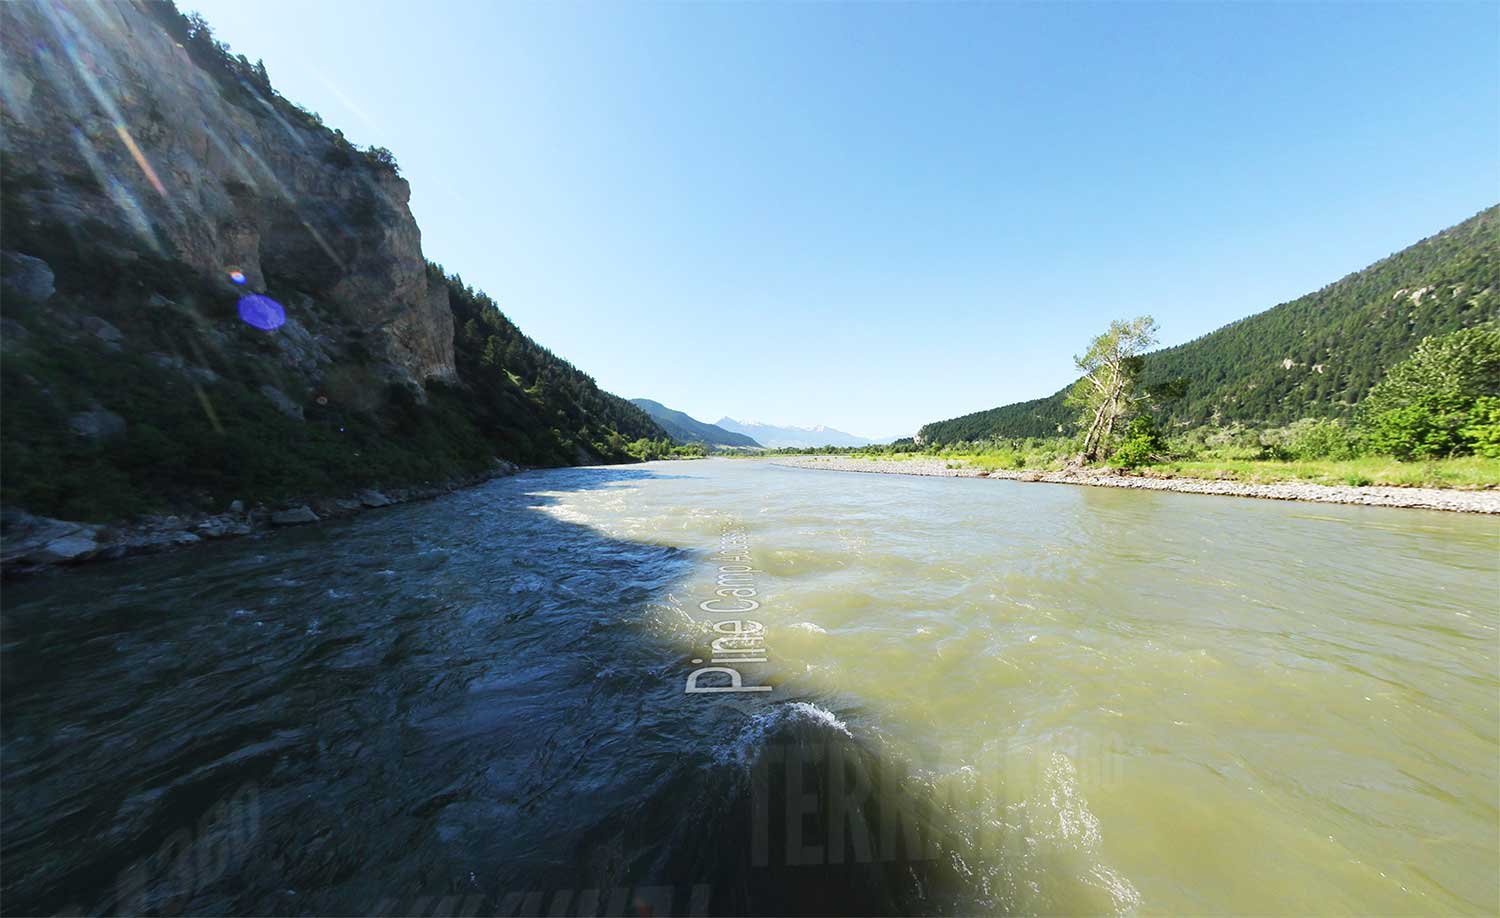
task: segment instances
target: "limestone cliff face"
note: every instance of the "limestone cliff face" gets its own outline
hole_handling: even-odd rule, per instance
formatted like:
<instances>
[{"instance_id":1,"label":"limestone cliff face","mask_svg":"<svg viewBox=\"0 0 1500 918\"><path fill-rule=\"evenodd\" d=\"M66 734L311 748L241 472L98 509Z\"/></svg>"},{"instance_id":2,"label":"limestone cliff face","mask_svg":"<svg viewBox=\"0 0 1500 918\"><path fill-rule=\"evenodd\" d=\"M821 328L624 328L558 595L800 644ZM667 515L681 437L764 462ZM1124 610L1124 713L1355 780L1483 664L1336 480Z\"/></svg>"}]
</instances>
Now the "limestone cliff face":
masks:
<instances>
[{"instance_id":1,"label":"limestone cliff face","mask_svg":"<svg viewBox=\"0 0 1500 918\"><path fill-rule=\"evenodd\" d=\"M243 271L248 289L266 293L287 304L289 317L317 334L322 317L297 314L296 303L324 303L347 324L365 330L373 352L393 378L454 380L453 321L445 286L429 282L418 229L408 207L409 185L390 167L379 164L242 72L212 66L144 4L125 0L22 0L0 5L0 96L4 102L1 144L9 192L24 202L27 219L108 238L124 260L137 253L173 258L205 272Z\"/></svg>"}]
</instances>

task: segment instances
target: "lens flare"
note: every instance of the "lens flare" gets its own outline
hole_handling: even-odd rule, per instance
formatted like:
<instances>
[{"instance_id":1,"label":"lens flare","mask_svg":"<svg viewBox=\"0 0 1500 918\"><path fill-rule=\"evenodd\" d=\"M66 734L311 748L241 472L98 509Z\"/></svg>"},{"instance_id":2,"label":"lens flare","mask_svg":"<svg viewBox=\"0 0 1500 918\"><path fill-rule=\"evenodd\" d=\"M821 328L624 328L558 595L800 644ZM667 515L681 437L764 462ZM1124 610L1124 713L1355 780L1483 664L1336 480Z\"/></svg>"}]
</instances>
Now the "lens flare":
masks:
<instances>
[{"instance_id":1,"label":"lens flare","mask_svg":"<svg viewBox=\"0 0 1500 918\"><path fill-rule=\"evenodd\" d=\"M238 305L238 314L243 321L252 326L267 331L273 330L283 325L286 319L284 307L275 300L263 295L251 294L240 298Z\"/></svg>"},{"instance_id":2,"label":"lens flare","mask_svg":"<svg viewBox=\"0 0 1500 918\"><path fill-rule=\"evenodd\" d=\"M237 268L232 268L227 271L228 279L236 285L241 286L245 285L247 279L245 274Z\"/></svg>"}]
</instances>

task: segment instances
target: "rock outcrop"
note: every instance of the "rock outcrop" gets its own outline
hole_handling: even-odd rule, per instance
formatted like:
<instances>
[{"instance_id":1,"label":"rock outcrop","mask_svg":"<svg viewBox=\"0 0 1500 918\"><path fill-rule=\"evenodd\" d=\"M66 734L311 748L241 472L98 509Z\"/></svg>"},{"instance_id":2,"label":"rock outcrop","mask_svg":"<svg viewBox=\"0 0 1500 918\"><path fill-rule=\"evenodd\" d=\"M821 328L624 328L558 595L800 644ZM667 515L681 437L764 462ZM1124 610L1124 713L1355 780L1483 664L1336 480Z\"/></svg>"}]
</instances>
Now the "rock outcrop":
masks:
<instances>
[{"instance_id":1,"label":"rock outcrop","mask_svg":"<svg viewBox=\"0 0 1500 918\"><path fill-rule=\"evenodd\" d=\"M416 224L408 207L409 187L393 168L359 151L317 119L230 68L211 66L215 52L201 53L212 40L175 38L162 14L132 0L23 2L0 4L0 44L6 64L0 76L3 124L0 135L11 201L34 226L88 227L92 239L108 238L122 260L146 253L177 260L208 274L243 273L243 288L290 303L300 294L329 307L351 326L378 331L372 340L391 377L455 380L452 319L445 288L429 279ZM23 254L7 255L7 293L43 300L51 295L52 277L46 265Z\"/></svg>"},{"instance_id":2,"label":"rock outcrop","mask_svg":"<svg viewBox=\"0 0 1500 918\"><path fill-rule=\"evenodd\" d=\"M316 522L320 521L320 517L307 506L303 506L278 512L272 514L271 521L274 525L281 526L297 525Z\"/></svg>"},{"instance_id":3,"label":"rock outcrop","mask_svg":"<svg viewBox=\"0 0 1500 918\"><path fill-rule=\"evenodd\" d=\"M7 510L0 517L0 530L5 534L0 543L0 563L9 569L22 561L42 565L73 563L91 558L99 552L100 546L97 540L98 527L85 524L34 516L23 511Z\"/></svg>"},{"instance_id":4,"label":"rock outcrop","mask_svg":"<svg viewBox=\"0 0 1500 918\"><path fill-rule=\"evenodd\" d=\"M119 414L100 408L95 408L88 411L76 414L69 419L69 426L73 433L86 440L93 441L110 440L124 435L127 431L127 423Z\"/></svg>"},{"instance_id":5,"label":"rock outcrop","mask_svg":"<svg viewBox=\"0 0 1500 918\"><path fill-rule=\"evenodd\" d=\"M54 275L49 266L41 259L14 252L0 252L0 269L3 273L3 294L7 297L17 297L25 301L42 303L49 299L54 293Z\"/></svg>"}]
</instances>

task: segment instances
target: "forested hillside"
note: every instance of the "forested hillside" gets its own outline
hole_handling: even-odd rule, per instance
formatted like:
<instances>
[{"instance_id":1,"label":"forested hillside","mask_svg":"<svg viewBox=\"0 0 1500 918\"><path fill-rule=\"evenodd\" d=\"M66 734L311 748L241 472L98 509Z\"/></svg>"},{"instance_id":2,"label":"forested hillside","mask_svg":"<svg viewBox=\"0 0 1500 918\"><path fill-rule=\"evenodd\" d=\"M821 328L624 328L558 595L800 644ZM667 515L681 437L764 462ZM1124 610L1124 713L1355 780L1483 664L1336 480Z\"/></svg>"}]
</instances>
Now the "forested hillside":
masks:
<instances>
[{"instance_id":1,"label":"forested hillside","mask_svg":"<svg viewBox=\"0 0 1500 918\"><path fill-rule=\"evenodd\" d=\"M699 421L683 412L668 408L660 403L650 399L636 398L629 401L646 413L674 439L682 443L701 443L711 446L724 446L758 448L761 444L747 435L730 431L716 425Z\"/></svg>"},{"instance_id":2,"label":"forested hillside","mask_svg":"<svg viewBox=\"0 0 1500 918\"><path fill-rule=\"evenodd\" d=\"M623 398L599 389L593 378L534 342L507 318L489 296L466 285L459 276L448 277L440 266L429 265L429 273L445 282L456 324L455 355L459 376L470 388L469 409L481 428L487 432L497 450L532 464L563 464L628 458L626 444L639 438L658 439L665 433L646 413Z\"/></svg>"},{"instance_id":3,"label":"forested hillside","mask_svg":"<svg viewBox=\"0 0 1500 918\"><path fill-rule=\"evenodd\" d=\"M1407 357L1424 337L1476 325L1500 315L1500 207L1494 207L1316 292L1229 325L1193 341L1146 355L1142 378L1148 385L1180 377L1187 382L1186 395L1161 407L1159 418L1176 428L1238 422L1254 427L1275 426L1303 417L1349 417L1359 401L1392 365ZM925 425L919 433L925 443L950 443L994 437L1044 437L1070 431L1075 412L1063 404L1067 389L1049 396Z\"/></svg>"}]
</instances>

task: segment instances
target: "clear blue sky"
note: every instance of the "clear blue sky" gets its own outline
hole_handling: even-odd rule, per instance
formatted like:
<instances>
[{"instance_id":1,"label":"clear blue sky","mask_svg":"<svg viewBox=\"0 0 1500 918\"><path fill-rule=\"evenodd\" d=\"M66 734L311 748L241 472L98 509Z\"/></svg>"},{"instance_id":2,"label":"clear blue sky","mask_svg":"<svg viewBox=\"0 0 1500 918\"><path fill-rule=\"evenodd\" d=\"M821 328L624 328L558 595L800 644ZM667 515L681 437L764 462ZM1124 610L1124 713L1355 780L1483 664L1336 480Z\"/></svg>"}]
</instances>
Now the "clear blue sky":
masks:
<instances>
[{"instance_id":1,"label":"clear blue sky","mask_svg":"<svg viewBox=\"0 0 1500 918\"><path fill-rule=\"evenodd\" d=\"M427 255L491 294L522 329L620 395L651 397L708 421L723 416L838 427L867 435L906 434L925 422L1054 392L1073 377L1071 357L1112 318L1152 312L1170 345L1313 290L1500 200L1500 3L1037 4L795 3L693 4L179 0L184 10L199 9L235 51L264 59L277 88L359 142L392 148L409 180Z\"/></svg>"}]
</instances>

